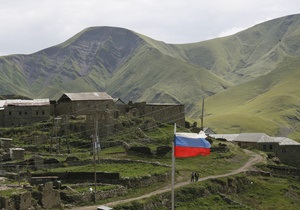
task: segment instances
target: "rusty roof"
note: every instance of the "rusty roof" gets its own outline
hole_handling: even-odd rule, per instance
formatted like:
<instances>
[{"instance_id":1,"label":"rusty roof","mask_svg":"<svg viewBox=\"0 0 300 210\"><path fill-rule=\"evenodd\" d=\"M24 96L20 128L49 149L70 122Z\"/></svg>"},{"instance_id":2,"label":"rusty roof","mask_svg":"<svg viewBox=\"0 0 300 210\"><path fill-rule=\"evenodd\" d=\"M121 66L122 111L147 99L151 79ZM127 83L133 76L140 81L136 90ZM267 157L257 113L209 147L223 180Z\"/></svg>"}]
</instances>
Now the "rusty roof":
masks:
<instances>
[{"instance_id":1,"label":"rusty roof","mask_svg":"<svg viewBox=\"0 0 300 210\"><path fill-rule=\"evenodd\" d=\"M76 101L93 100L113 100L113 98L105 92L84 92L80 93L65 93L64 95L68 97L71 101Z\"/></svg>"}]
</instances>

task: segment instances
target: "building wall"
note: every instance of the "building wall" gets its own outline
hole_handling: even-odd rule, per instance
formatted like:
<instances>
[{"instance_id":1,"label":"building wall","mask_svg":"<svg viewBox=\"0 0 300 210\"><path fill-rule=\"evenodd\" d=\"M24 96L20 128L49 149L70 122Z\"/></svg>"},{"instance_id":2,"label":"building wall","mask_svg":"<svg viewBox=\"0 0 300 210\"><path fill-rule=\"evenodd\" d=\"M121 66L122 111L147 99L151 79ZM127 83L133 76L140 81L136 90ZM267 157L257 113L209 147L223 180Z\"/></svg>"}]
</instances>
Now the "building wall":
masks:
<instances>
[{"instance_id":1,"label":"building wall","mask_svg":"<svg viewBox=\"0 0 300 210\"><path fill-rule=\"evenodd\" d=\"M10 148L10 158L13 160L23 160L25 155L25 150L20 148Z\"/></svg>"},{"instance_id":2,"label":"building wall","mask_svg":"<svg viewBox=\"0 0 300 210\"><path fill-rule=\"evenodd\" d=\"M47 120L50 118L50 105L46 105L42 106L8 106L3 110L3 114L0 115L1 117L0 121L3 127L19 126L26 125L30 124Z\"/></svg>"},{"instance_id":3,"label":"building wall","mask_svg":"<svg viewBox=\"0 0 300 210\"><path fill-rule=\"evenodd\" d=\"M0 148L7 149L8 149L12 147L12 139L8 138L0 138Z\"/></svg>"},{"instance_id":4,"label":"building wall","mask_svg":"<svg viewBox=\"0 0 300 210\"><path fill-rule=\"evenodd\" d=\"M77 101L72 101L68 100L70 101L60 101L56 106L56 111L57 115L86 115L91 113L92 112L101 111L109 109L111 109L115 106L113 100L97 100Z\"/></svg>"},{"instance_id":5,"label":"building wall","mask_svg":"<svg viewBox=\"0 0 300 210\"><path fill-rule=\"evenodd\" d=\"M86 132L89 136L95 134L96 127L95 123L97 118L98 124L98 132L99 136L106 136L113 133L115 130L115 120L121 115L131 115L137 117L151 117L160 122L167 123L175 123L180 126L185 127L185 114L184 105L168 104L147 104L144 102L140 103L118 104L111 100L92 100L72 101L68 98L62 98L56 105L56 111L57 115L86 115Z\"/></svg>"},{"instance_id":6,"label":"building wall","mask_svg":"<svg viewBox=\"0 0 300 210\"><path fill-rule=\"evenodd\" d=\"M263 151L268 152L277 152L279 147L278 142L262 142L264 143L259 143L257 144L257 148Z\"/></svg>"},{"instance_id":7,"label":"building wall","mask_svg":"<svg viewBox=\"0 0 300 210\"><path fill-rule=\"evenodd\" d=\"M96 126L97 123L98 125L98 136L101 138L113 133L114 131L114 119L115 119L114 115L114 110L101 110L103 111L92 112L92 113L87 115L86 118L86 130L88 135L93 135L95 134Z\"/></svg>"},{"instance_id":8,"label":"building wall","mask_svg":"<svg viewBox=\"0 0 300 210\"><path fill-rule=\"evenodd\" d=\"M145 116L152 117L156 120L161 122L168 123L175 123L180 126L184 127L185 125L185 114L184 105L146 105L145 110Z\"/></svg>"},{"instance_id":9,"label":"building wall","mask_svg":"<svg viewBox=\"0 0 300 210\"><path fill-rule=\"evenodd\" d=\"M3 127L4 127L4 110L0 110L0 126Z\"/></svg>"},{"instance_id":10,"label":"building wall","mask_svg":"<svg viewBox=\"0 0 300 210\"><path fill-rule=\"evenodd\" d=\"M293 166L300 167L300 145L280 145L276 151L276 154L280 161L286 164L292 165Z\"/></svg>"},{"instance_id":11,"label":"building wall","mask_svg":"<svg viewBox=\"0 0 300 210\"><path fill-rule=\"evenodd\" d=\"M184 105L180 104L179 105L175 104L148 104L144 102L140 103L136 103L132 105L128 105L128 108L134 117L151 117L155 119L157 121L165 123L175 123L180 126L184 127L185 125L185 112Z\"/></svg>"},{"instance_id":12,"label":"building wall","mask_svg":"<svg viewBox=\"0 0 300 210\"><path fill-rule=\"evenodd\" d=\"M239 144L237 145L243 148L252 147L256 148L257 147L257 143L255 142L250 142L238 141L234 141L234 143Z\"/></svg>"}]
</instances>

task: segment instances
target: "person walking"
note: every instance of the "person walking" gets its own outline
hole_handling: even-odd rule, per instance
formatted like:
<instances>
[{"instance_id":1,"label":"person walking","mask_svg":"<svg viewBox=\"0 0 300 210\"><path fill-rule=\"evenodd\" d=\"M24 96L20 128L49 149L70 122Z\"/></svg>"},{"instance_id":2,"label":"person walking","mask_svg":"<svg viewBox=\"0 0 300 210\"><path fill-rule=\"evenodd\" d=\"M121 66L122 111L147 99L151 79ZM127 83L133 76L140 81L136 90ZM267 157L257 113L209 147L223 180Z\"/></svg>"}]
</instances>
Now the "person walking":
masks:
<instances>
[{"instance_id":1,"label":"person walking","mask_svg":"<svg viewBox=\"0 0 300 210\"><path fill-rule=\"evenodd\" d=\"M195 172L195 181L197 182L199 178L199 173L197 172Z\"/></svg>"},{"instance_id":2,"label":"person walking","mask_svg":"<svg viewBox=\"0 0 300 210\"><path fill-rule=\"evenodd\" d=\"M192 172L191 177L191 182L194 182L195 178L195 172Z\"/></svg>"}]
</instances>

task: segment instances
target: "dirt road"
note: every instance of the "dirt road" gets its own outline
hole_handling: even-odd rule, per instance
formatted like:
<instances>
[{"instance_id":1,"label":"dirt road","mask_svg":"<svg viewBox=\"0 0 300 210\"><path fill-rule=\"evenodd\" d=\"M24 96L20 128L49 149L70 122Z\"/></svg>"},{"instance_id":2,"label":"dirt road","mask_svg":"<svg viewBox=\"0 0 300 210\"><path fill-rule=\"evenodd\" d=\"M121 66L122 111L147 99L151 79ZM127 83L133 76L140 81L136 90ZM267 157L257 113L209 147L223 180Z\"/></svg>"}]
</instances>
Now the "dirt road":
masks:
<instances>
[{"instance_id":1,"label":"dirt road","mask_svg":"<svg viewBox=\"0 0 300 210\"><path fill-rule=\"evenodd\" d=\"M210 179L219 178L233 175L248 171L256 164L262 161L263 157L260 155L252 152L248 150L245 150L246 153L251 155L251 157L245 165L244 165L240 168L231 172L224 174L217 175L204 177L199 179L198 181L202 181ZM171 185L168 185L168 186L144 195L138 197L122 200L111 202L103 205L111 207L124 203L125 203L150 197L150 196L164 193L170 191L171 191ZM75 207L71 209L75 210L95 210L99 205L93 205L95 206L91 206ZM175 184L174 187L175 188L181 187L189 184L192 183L188 180L189 181L180 182Z\"/></svg>"}]
</instances>

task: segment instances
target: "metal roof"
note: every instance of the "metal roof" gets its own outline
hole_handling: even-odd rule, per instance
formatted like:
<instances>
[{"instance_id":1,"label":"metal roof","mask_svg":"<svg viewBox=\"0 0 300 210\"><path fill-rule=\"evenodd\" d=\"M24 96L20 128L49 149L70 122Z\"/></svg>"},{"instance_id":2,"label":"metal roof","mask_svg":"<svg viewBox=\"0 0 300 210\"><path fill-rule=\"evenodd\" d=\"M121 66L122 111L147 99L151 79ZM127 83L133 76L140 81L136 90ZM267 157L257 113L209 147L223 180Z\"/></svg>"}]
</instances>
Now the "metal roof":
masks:
<instances>
[{"instance_id":1,"label":"metal roof","mask_svg":"<svg viewBox=\"0 0 300 210\"><path fill-rule=\"evenodd\" d=\"M210 134L208 135L216 139L226 139L228 141L232 141L240 134Z\"/></svg>"},{"instance_id":2,"label":"metal roof","mask_svg":"<svg viewBox=\"0 0 300 210\"><path fill-rule=\"evenodd\" d=\"M97 210L113 210L113 208L107 206L101 205L103 206L99 206L98 205Z\"/></svg>"},{"instance_id":3,"label":"metal roof","mask_svg":"<svg viewBox=\"0 0 300 210\"><path fill-rule=\"evenodd\" d=\"M258 143L265 142L274 142L273 138L270 137L264 133L242 133L238 135L233 141L244 142L254 142Z\"/></svg>"},{"instance_id":4,"label":"metal roof","mask_svg":"<svg viewBox=\"0 0 300 210\"><path fill-rule=\"evenodd\" d=\"M6 100L0 100L0 107L4 107L6 103Z\"/></svg>"},{"instance_id":5,"label":"metal roof","mask_svg":"<svg viewBox=\"0 0 300 210\"><path fill-rule=\"evenodd\" d=\"M84 92L80 93L65 93L64 95L68 97L71 101L76 101L93 100L113 100L113 98L105 92Z\"/></svg>"},{"instance_id":6,"label":"metal roof","mask_svg":"<svg viewBox=\"0 0 300 210\"><path fill-rule=\"evenodd\" d=\"M0 140L8 141L12 141L12 138L0 138Z\"/></svg>"},{"instance_id":7,"label":"metal roof","mask_svg":"<svg viewBox=\"0 0 300 210\"><path fill-rule=\"evenodd\" d=\"M300 143L286 137L274 137L274 141L279 142L280 147L281 146L286 145L300 145Z\"/></svg>"},{"instance_id":8,"label":"metal roof","mask_svg":"<svg viewBox=\"0 0 300 210\"><path fill-rule=\"evenodd\" d=\"M146 103L146 106L181 106L184 104L174 103Z\"/></svg>"},{"instance_id":9,"label":"metal roof","mask_svg":"<svg viewBox=\"0 0 300 210\"><path fill-rule=\"evenodd\" d=\"M279 143L277 144L281 146L288 145L300 145L300 143L289 138L285 137L271 137L263 133L243 133L241 134L210 134L211 137L218 139L218 138L225 139L228 141L250 142L263 143Z\"/></svg>"},{"instance_id":10,"label":"metal roof","mask_svg":"<svg viewBox=\"0 0 300 210\"><path fill-rule=\"evenodd\" d=\"M8 99L6 100L0 100L0 107L13 106L46 106L50 105L50 100L48 99L35 99L31 100L15 99Z\"/></svg>"}]
</instances>

